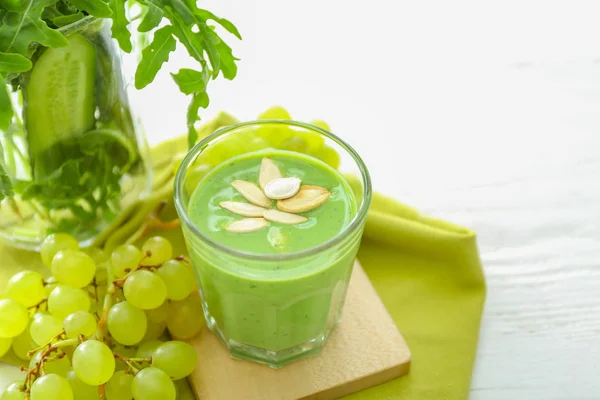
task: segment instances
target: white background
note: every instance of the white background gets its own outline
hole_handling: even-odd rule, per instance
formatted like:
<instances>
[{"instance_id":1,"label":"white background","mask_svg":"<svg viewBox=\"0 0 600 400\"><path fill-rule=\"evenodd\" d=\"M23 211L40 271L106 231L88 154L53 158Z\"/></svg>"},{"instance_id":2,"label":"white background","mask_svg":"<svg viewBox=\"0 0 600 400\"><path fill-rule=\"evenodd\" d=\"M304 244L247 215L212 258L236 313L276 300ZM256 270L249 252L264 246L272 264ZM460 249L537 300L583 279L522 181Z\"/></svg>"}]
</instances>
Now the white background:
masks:
<instances>
[{"instance_id":1,"label":"white background","mask_svg":"<svg viewBox=\"0 0 600 400\"><path fill-rule=\"evenodd\" d=\"M224 109L242 119L252 119L269 106L279 104L289 109L296 120L326 119L335 132L359 150L370 169L376 189L429 213L470 227L477 232L489 288L475 373L473 378L471 399L600 399L600 2L461 1L337 0L207 0L203 6L235 22L244 36L244 41L229 40L241 60L236 80L212 82L210 108L204 115L209 118ZM179 93L168 74L163 72L152 86L134 96L151 143L185 132L186 98ZM186 64L184 52L172 55L173 70Z\"/></svg>"}]
</instances>

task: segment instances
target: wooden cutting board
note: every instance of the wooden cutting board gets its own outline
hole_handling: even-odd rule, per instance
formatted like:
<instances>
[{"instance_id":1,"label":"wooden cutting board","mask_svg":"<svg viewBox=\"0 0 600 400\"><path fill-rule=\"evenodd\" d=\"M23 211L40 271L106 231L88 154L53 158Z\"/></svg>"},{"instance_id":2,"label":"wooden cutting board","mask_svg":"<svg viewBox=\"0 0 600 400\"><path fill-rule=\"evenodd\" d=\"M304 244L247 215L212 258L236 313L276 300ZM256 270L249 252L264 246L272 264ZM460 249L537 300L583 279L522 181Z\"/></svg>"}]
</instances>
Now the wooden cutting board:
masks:
<instances>
[{"instance_id":1,"label":"wooden cutting board","mask_svg":"<svg viewBox=\"0 0 600 400\"><path fill-rule=\"evenodd\" d=\"M297 399L326 400L338 398L404 375L409 371L411 356L409 349L361 266L357 261L351 279L341 322L330 336L321 353L314 357L303 359L276 370L259 364L231 359L226 349L207 328L189 343L195 347L200 361L195 371L189 379L200 400L293 400Z\"/></svg>"}]
</instances>

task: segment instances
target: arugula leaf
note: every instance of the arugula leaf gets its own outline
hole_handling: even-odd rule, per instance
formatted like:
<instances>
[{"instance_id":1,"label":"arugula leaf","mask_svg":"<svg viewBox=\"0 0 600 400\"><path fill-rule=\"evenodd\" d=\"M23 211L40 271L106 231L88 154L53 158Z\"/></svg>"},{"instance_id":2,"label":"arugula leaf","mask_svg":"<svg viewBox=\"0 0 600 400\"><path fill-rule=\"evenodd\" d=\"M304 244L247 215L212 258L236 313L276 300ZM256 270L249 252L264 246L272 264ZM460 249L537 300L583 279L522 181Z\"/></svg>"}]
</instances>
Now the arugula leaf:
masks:
<instances>
[{"instance_id":1,"label":"arugula leaf","mask_svg":"<svg viewBox=\"0 0 600 400\"><path fill-rule=\"evenodd\" d=\"M13 115L13 109L7 85L4 82L4 78L0 73L0 130L7 131L10 125Z\"/></svg>"},{"instance_id":2,"label":"arugula leaf","mask_svg":"<svg viewBox=\"0 0 600 400\"><path fill-rule=\"evenodd\" d=\"M218 50L215 45L215 42L219 40L217 36L216 41L215 39L216 34L213 33L211 29L204 25L198 24L199 31L198 36L203 37L201 39L213 70L213 79L217 77L220 69L220 56Z\"/></svg>"},{"instance_id":3,"label":"arugula leaf","mask_svg":"<svg viewBox=\"0 0 600 400\"><path fill-rule=\"evenodd\" d=\"M58 0L24 0L22 4L25 8L21 11L12 11L5 14L0 29L0 51L8 53L18 53L24 55L28 55L28 50L31 43L38 43L47 47L63 47L67 45L67 41L61 33L52 29L41 19L42 13L45 7L53 5Z\"/></svg>"},{"instance_id":4,"label":"arugula leaf","mask_svg":"<svg viewBox=\"0 0 600 400\"><path fill-rule=\"evenodd\" d=\"M0 72L6 71L15 72L24 72L28 70L32 67L31 61L22 55L14 53L6 53L0 52Z\"/></svg>"},{"instance_id":5,"label":"arugula leaf","mask_svg":"<svg viewBox=\"0 0 600 400\"><path fill-rule=\"evenodd\" d=\"M148 32L158 26L162 20L164 14L161 8L154 4L153 0L148 0L146 4L147 8L146 13L143 19L138 28L138 32Z\"/></svg>"},{"instance_id":6,"label":"arugula leaf","mask_svg":"<svg viewBox=\"0 0 600 400\"><path fill-rule=\"evenodd\" d=\"M1 164L0 165L0 201L1 201L6 197L14 195L13 191L13 187L11 181L8 176L8 175Z\"/></svg>"},{"instance_id":7,"label":"arugula leaf","mask_svg":"<svg viewBox=\"0 0 600 400\"><path fill-rule=\"evenodd\" d=\"M203 68L206 62L203 54L204 50L201 42L196 34L192 30L192 26L187 26L179 14L170 12L166 15L171 22L173 29L173 33L177 38L186 48L190 56L191 56L202 64Z\"/></svg>"},{"instance_id":8,"label":"arugula leaf","mask_svg":"<svg viewBox=\"0 0 600 400\"><path fill-rule=\"evenodd\" d=\"M188 147L191 148L195 145L198 135L194 125L197 120L198 122L198 112L200 107L207 108L209 104L209 98L206 91L194 93L192 100L188 108L187 115L188 137Z\"/></svg>"},{"instance_id":9,"label":"arugula leaf","mask_svg":"<svg viewBox=\"0 0 600 400\"><path fill-rule=\"evenodd\" d=\"M125 13L125 1L121 0L108 0L108 4L112 12L112 17L113 23L111 29L112 35L118 42L120 47L124 52L129 53L132 51L131 35L127 26L129 23Z\"/></svg>"},{"instance_id":10,"label":"arugula leaf","mask_svg":"<svg viewBox=\"0 0 600 400\"><path fill-rule=\"evenodd\" d=\"M203 9L198 9L195 11L195 15L201 18L205 22L209 20L212 20L216 22L224 28L230 33L237 37L238 39L242 39L241 35L236 27L229 20L222 18L218 17L211 12L207 10Z\"/></svg>"},{"instance_id":11,"label":"arugula leaf","mask_svg":"<svg viewBox=\"0 0 600 400\"><path fill-rule=\"evenodd\" d=\"M70 0L71 3L80 10L85 11L89 14L95 17L100 18L107 18L111 17L112 13L111 8L102 0Z\"/></svg>"},{"instance_id":12,"label":"arugula leaf","mask_svg":"<svg viewBox=\"0 0 600 400\"><path fill-rule=\"evenodd\" d=\"M209 79L206 68L202 72L190 69L183 68L176 74L171 74L174 80L182 92L187 95L191 94L195 92L204 92Z\"/></svg>"},{"instance_id":13,"label":"arugula leaf","mask_svg":"<svg viewBox=\"0 0 600 400\"><path fill-rule=\"evenodd\" d=\"M52 20L53 24L59 27L67 26L68 25L78 21L84 18L85 16L83 13L79 12L78 13L67 15L61 15L53 18Z\"/></svg>"},{"instance_id":14,"label":"arugula leaf","mask_svg":"<svg viewBox=\"0 0 600 400\"><path fill-rule=\"evenodd\" d=\"M171 7L182 19L185 25L192 25L195 20L194 15L187 5L181 0L165 0Z\"/></svg>"},{"instance_id":15,"label":"arugula leaf","mask_svg":"<svg viewBox=\"0 0 600 400\"><path fill-rule=\"evenodd\" d=\"M135 86L138 90L143 88L153 81L156 75L164 62L168 61L170 53L176 49L176 42L172 35L173 29L168 25L154 32L154 37L152 41L142 52L142 58L135 73Z\"/></svg>"}]
</instances>

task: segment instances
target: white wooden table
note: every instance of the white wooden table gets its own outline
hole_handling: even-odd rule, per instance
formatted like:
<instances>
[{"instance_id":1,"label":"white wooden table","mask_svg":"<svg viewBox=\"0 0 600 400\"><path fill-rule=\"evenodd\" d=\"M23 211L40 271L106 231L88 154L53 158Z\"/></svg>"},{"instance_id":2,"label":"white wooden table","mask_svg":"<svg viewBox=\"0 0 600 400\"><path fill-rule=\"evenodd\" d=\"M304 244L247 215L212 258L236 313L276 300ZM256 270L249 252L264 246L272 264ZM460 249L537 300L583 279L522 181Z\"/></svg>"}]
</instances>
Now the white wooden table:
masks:
<instances>
[{"instance_id":1,"label":"white wooden table","mask_svg":"<svg viewBox=\"0 0 600 400\"><path fill-rule=\"evenodd\" d=\"M275 102L288 108L296 119L323 118L363 155L372 173L376 189L433 214L476 229L489 287L471 399L480 400L512 399L579 400L600 398L600 27L600 3L565 1L560 6L550 2L507 1L499 2L423 2L388 0L355 1L351 0L207 0L205 6L237 22L245 41L231 44L242 59L237 80L212 83L209 117L222 109L248 120ZM161 75L156 84L136 96L151 143L184 132L186 99L178 94L167 73ZM182 67L186 62L181 52L172 58Z\"/></svg>"}]
</instances>

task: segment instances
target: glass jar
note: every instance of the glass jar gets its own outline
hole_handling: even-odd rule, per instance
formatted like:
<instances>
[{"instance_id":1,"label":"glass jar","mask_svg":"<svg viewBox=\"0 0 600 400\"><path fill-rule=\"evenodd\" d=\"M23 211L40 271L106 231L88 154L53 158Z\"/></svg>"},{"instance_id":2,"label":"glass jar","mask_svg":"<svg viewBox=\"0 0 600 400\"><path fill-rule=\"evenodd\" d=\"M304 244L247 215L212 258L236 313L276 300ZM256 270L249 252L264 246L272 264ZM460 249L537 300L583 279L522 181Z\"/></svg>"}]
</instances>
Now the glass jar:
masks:
<instances>
[{"instance_id":1,"label":"glass jar","mask_svg":"<svg viewBox=\"0 0 600 400\"><path fill-rule=\"evenodd\" d=\"M182 222L183 232L199 284L205 318L209 327L219 338L234 358L249 360L277 368L300 358L317 354L340 319L347 290L371 198L371 184L368 172L360 157L349 145L328 131L305 123L277 120L268 120L237 124L220 130L201 141L188 153L177 172L175 187L175 206ZM246 153L260 151L265 148L276 148L306 154L325 161L339 171L356 201L356 211L342 231L315 246L300 251L269 254L244 251L223 245L204 233L191 219L190 212L192 193L204 175L215 166Z\"/></svg>"},{"instance_id":2,"label":"glass jar","mask_svg":"<svg viewBox=\"0 0 600 400\"><path fill-rule=\"evenodd\" d=\"M54 232L66 232L76 237L84 246L112 222L128 204L146 194L151 184L151 171L147 164L148 151L145 138L132 114L127 93L127 86L121 68L121 54L110 33L110 21L86 18L60 29L69 43L64 48L36 48L32 57L33 67L27 72L6 77L6 84L11 98L14 115L9 129L0 132L0 164L7 173L13 191L0 202L0 238L18 247L37 249L47 235Z\"/></svg>"}]
</instances>

